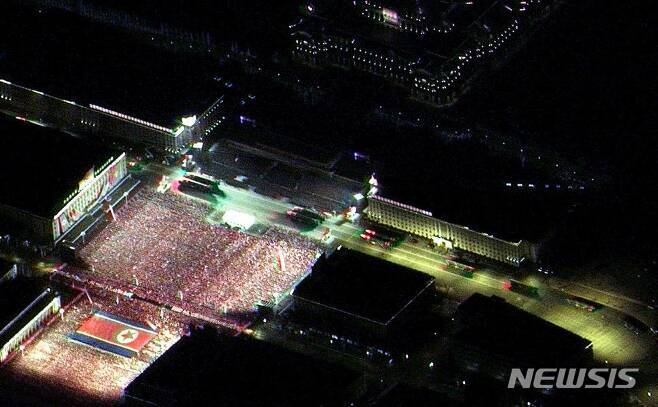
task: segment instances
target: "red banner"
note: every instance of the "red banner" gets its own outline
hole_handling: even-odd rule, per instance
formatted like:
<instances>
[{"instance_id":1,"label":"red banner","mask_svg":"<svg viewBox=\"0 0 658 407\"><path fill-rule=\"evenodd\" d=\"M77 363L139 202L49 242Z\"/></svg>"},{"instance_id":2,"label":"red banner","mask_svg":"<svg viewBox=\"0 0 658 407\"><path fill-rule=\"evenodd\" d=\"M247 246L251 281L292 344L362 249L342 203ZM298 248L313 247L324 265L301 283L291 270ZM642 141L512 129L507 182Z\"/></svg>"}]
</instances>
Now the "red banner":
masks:
<instances>
[{"instance_id":1,"label":"red banner","mask_svg":"<svg viewBox=\"0 0 658 407\"><path fill-rule=\"evenodd\" d=\"M95 314L88 319L78 328L77 333L108 343L112 345L138 352L155 336L155 333L146 329L113 319L109 316L101 314Z\"/></svg>"}]
</instances>

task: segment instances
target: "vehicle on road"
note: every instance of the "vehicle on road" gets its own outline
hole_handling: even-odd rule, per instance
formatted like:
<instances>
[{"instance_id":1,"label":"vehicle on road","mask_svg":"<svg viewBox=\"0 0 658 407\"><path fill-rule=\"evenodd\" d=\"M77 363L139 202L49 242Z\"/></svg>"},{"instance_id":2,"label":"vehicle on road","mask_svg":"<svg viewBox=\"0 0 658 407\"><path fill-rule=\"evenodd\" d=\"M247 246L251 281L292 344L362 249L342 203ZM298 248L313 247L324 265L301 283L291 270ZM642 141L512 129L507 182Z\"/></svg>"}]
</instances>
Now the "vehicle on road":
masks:
<instances>
[{"instance_id":1,"label":"vehicle on road","mask_svg":"<svg viewBox=\"0 0 658 407\"><path fill-rule=\"evenodd\" d=\"M587 311L592 312L602 309L603 305L594 301L589 300L585 298L573 295L568 297L567 297L566 301L570 304L578 308L586 309Z\"/></svg>"}]
</instances>

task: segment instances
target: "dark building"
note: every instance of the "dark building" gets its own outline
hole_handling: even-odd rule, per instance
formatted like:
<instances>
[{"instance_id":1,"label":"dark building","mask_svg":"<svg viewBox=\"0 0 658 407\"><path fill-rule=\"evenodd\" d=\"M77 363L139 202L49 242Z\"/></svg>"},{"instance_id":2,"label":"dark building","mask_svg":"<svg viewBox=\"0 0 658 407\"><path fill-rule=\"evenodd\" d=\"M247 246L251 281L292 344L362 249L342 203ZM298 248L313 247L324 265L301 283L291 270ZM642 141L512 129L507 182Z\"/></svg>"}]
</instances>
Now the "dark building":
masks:
<instances>
[{"instance_id":1,"label":"dark building","mask_svg":"<svg viewBox=\"0 0 658 407\"><path fill-rule=\"evenodd\" d=\"M434 279L429 275L397 265L393 263L344 248L340 248L330 254L319 257L310 274L296 286L293 292L294 311L299 321L306 321L309 325L328 333L353 339L360 342L387 346L393 344L395 334L400 333L407 324L423 312L434 292L433 287Z\"/></svg>"},{"instance_id":2,"label":"dark building","mask_svg":"<svg viewBox=\"0 0 658 407\"><path fill-rule=\"evenodd\" d=\"M89 208L96 204L121 183L127 177L126 154L90 145L65 133L17 118L0 115L0 131L2 150L6 152L4 159L0 161L0 184L4 188L0 201L0 232L23 236L34 241L47 244L56 243L84 217Z\"/></svg>"},{"instance_id":3,"label":"dark building","mask_svg":"<svg viewBox=\"0 0 658 407\"><path fill-rule=\"evenodd\" d=\"M0 109L15 115L42 122L74 133L123 139L172 151L181 150L217 118L218 108L213 109L221 96L220 83L216 81L218 65L211 60L208 54L170 52L154 45L156 36L135 36L119 29L65 11L3 4L0 16Z\"/></svg>"},{"instance_id":4,"label":"dark building","mask_svg":"<svg viewBox=\"0 0 658 407\"><path fill-rule=\"evenodd\" d=\"M155 362L125 389L125 399L128 405L157 405L161 406L180 405L250 406L328 406L347 405L359 395L358 373L295 353L263 341L258 341L248 337L234 337L220 334L210 328L192 331L191 336L183 338Z\"/></svg>"},{"instance_id":5,"label":"dark building","mask_svg":"<svg viewBox=\"0 0 658 407\"><path fill-rule=\"evenodd\" d=\"M528 1L433 2L381 0L336 1L308 0L304 20L291 26L294 39L293 57L312 65L327 66L334 65L368 72L407 88L414 97L438 105L452 104L471 80L487 65L499 59L524 42L523 31L530 31L531 27L547 16L554 5L554 1Z\"/></svg>"},{"instance_id":6,"label":"dark building","mask_svg":"<svg viewBox=\"0 0 658 407\"><path fill-rule=\"evenodd\" d=\"M587 366L593 362L592 342L516 307L497 296L489 297L476 293L459 305L457 312L457 318L460 328L453 338L454 357L467 369L481 372L503 380L507 379L512 368L535 367L554 367Z\"/></svg>"}]
</instances>

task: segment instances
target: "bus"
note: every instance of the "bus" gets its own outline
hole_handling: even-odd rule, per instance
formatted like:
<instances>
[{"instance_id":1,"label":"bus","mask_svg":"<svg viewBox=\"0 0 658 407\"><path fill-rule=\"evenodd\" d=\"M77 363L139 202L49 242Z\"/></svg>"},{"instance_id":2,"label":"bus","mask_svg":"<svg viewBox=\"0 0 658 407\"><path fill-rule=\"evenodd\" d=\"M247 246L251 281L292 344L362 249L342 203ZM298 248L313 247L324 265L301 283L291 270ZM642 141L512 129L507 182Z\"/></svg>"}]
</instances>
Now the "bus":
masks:
<instances>
[{"instance_id":1,"label":"bus","mask_svg":"<svg viewBox=\"0 0 658 407\"><path fill-rule=\"evenodd\" d=\"M517 293L523 295L534 298L539 298L539 292L538 288L527 284L522 283L516 280L511 279L505 281L503 285L503 289Z\"/></svg>"}]
</instances>

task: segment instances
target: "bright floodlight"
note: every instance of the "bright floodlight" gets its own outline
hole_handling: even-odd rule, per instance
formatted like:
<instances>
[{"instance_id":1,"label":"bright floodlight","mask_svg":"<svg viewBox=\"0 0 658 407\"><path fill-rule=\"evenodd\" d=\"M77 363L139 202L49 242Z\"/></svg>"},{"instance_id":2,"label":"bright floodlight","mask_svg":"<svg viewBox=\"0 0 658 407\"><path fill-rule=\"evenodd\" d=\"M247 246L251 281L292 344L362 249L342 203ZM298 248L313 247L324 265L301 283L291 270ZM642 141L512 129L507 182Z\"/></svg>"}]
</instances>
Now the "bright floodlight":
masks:
<instances>
[{"instance_id":1,"label":"bright floodlight","mask_svg":"<svg viewBox=\"0 0 658 407\"><path fill-rule=\"evenodd\" d=\"M255 222L254 216L241 212L233 210L228 210L223 216L222 221L232 227L239 227L243 229L249 229Z\"/></svg>"},{"instance_id":2,"label":"bright floodlight","mask_svg":"<svg viewBox=\"0 0 658 407\"><path fill-rule=\"evenodd\" d=\"M197 120L197 116L195 115L193 116L187 117L183 117L182 120L182 124L187 127L193 127Z\"/></svg>"}]
</instances>

